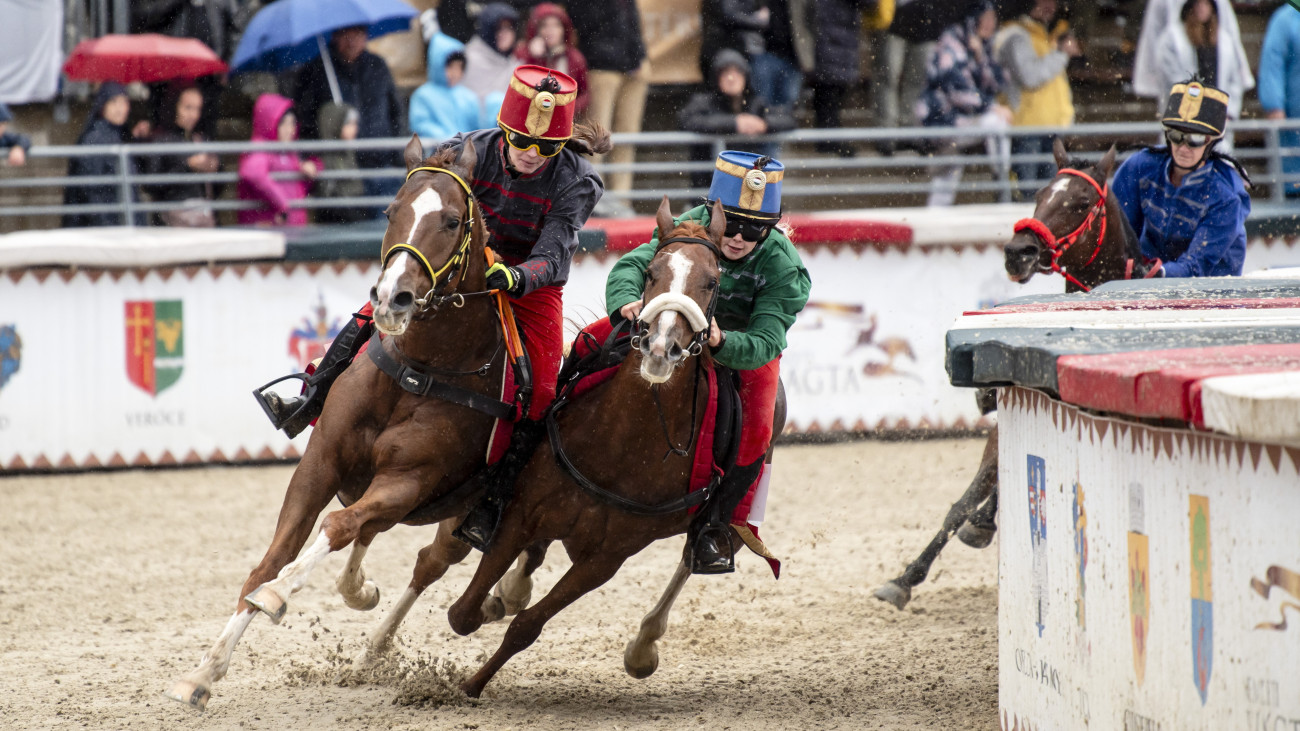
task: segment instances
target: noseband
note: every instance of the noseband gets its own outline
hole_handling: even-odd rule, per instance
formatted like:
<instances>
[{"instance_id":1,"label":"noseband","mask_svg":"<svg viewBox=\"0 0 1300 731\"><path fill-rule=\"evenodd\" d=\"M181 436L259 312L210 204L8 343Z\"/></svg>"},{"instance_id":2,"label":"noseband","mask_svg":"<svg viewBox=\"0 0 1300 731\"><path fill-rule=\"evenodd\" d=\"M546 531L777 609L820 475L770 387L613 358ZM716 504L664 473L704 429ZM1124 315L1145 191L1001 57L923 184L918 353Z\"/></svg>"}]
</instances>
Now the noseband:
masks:
<instances>
[{"instance_id":1,"label":"noseband","mask_svg":"<svg viewBox=\"0 0 1300 731\"><path fill-rule=\"evenodd\" d=\"M415 257L431 280L431 287L423 297L414 302L424 310L431 306L436 310L443 302L450 299L457 308L464 304L464 297L458 293L447 296L441 295L438 278L449 272L444 284L450 286L453 279L462 274L462 266L466 259L471 242L476 204L476 200L468 184L457 174L449 169L423 166L412 169L407 175L407 182L416 172L429 172L446 174L455 180L467 195L468 207L468 215L462 223L464 233L461 243L440 269L435 270L425 255L411 244L410 236L415 233L412 229L407 241L390 247L381 257L381 267L387 267L389 260L395 252L404 251Z\"/></svg>"},{"instance_id":2,"label":"noseband","mask_svg":"<svg viewBox=\"0 0 1300 731\"><path fill-rule=\"evenodd\" d=\"M683 294L668 292L662 293L647 303L638 317L640 327L636 335L632 337L631 346L639 350L641 341L649 332L649 323L659 314L665 311L675 311L683 315L693 327L693 335L688 351L692 357L700 354L710 335L710 326L715 310L720 287L715 286L706 310L702 310L693 299ZM722 255L718 247L710 240L696 237L673 237L660 242L656 251L656 255L669 244L680 243L705 246L720 260Z\"/></svg>"},{"instance_id":3,"label":"noseband","mask_svg":"<svg viewBox=\"0 0 1300 731\"><path fill-rule=\"evenodd\" d=\"M1058 238L1051 231L1046 224L1036 218L1024 218L1014 224L1014 233L1028 231L1034 234L1046 248L1052 252L1052 260L1050 271L1062 274L1066 279L1085 292L1091 290L1059 265L1059 260L1071 246L1092 228L1094 220L1100 219L1099 229L1091 255L1081 268L1085 268L1093 263L1100 252L1106 234L1107 218L1105 209L1108 187L1100 184L1092 177L1080 170L1069 168L1062 168L1057 173L1070 175L1080 178L1089 183L1099 196L1098 200L1090 209L1083 222L1070 233Z\"/></svg>"}]
</instances>

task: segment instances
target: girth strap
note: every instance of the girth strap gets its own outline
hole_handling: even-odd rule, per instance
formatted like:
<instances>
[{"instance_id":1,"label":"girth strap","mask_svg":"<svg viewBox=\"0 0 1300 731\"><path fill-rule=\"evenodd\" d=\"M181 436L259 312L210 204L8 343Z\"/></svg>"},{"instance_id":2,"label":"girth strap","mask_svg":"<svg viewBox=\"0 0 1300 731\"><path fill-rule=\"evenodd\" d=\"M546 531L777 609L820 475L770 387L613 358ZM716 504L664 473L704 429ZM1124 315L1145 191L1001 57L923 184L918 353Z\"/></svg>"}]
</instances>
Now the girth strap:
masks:
<instances>
[{"instance_id":1,"label":"girth strap","mask_svg":"<svg viewBox=\"0 0 1300 731\"><path fill-rule=\"evenodd\" d=\"M432 374L413 366L403 364L387 353L383 346L378 331L370 339L367 350L371 359L380 370L395 380L404 390L420 396L433 397L475 410L498 419L514 420L516 408L512 405L467 389L438 381Z\"/></svg>"}]
</instances>

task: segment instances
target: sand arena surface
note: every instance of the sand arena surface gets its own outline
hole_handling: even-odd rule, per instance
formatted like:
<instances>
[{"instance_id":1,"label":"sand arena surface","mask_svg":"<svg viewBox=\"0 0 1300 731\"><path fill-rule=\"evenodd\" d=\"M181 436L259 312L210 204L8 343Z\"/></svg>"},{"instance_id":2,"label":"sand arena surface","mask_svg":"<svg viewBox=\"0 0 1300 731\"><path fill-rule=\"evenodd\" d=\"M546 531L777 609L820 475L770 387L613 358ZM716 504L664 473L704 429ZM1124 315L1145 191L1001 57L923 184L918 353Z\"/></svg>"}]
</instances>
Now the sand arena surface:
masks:
<instances>
[{"instance_id":1,"label":"sand arena surface","mask_svg":"<svg viewBox=\"0 0 1300 731\"><path fill-rule=\"evenodd\" d=\"M680 555L682 538L662 541L630 560L616 578L551 620L534 646L515 657L474 702L453 690L498 645L505 623L489 625L467 639L450 632L444 612L472 575L473 562L455 567L422 597L399 630L396 652L372 673L355 672L348 661L408 583L417 550L432 538L434 529L399 526L374 540L365 568L383 592L375 612L350 611L332 587L345 555L330 556L292 599L282 626L257 616L235 651L228 676L217 684L203 715L161 696L174 680L192 669L232 614L240 586L267 546L292 466L210 468L4 478L0 487L0 728L209 729L684 729L996 729L996 546L978 552L954 541L904 612L871 598L872 589L897 573L927 542L975 472L984 441L965 439L903 443L867 442L779 447L764 538L784 562L783 577L774 582L764 562L748 552L730 577L692 577L675 608L654 676L635 681L622 670L622 650L664 588ZM569 562L557 544L539 573L535 599L556 581Z\"/></svg>"}]
</instances>

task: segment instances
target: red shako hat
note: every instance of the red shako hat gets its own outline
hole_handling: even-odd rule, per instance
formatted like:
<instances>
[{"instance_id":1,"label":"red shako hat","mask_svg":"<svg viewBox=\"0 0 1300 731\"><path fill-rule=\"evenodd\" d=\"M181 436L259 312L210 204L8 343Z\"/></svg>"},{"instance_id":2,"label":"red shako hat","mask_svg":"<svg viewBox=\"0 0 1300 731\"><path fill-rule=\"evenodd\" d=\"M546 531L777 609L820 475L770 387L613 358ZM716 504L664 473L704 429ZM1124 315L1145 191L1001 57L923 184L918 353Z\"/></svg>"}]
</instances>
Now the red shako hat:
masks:
<instances>
[{"instance_id":1,"label":"red shako hat","mask_svg":"<svg viewBox=\"0 0 1300 731\"><path fill-rule=\"evenodd\" d=\"M559 71L536 65L521 65L515 69L498 115L498 124L517 134L540 139L559 140L572 138L577 85L573 78Z\"/></svg>"}]
</instances>

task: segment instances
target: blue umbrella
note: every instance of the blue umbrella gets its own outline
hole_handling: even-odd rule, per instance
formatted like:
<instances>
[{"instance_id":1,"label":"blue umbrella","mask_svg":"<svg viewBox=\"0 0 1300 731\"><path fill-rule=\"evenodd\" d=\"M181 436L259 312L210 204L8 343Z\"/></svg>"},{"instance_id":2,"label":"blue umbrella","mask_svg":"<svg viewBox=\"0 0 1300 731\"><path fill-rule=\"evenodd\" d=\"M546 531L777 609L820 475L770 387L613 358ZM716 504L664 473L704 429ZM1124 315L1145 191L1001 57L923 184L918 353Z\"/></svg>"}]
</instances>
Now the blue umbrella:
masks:
<instances>
[{"instance_id":1,"label":"blue umbrella","mask_svg":"<svg viewBox=\"0 0 1300 731\"><path fill-rule=\"evenodd\" d=\"M418 14L412 6L401 0L277 0L259 11L249 23L231 60L231 73L254 71L277 72L303 63L323 54L326 60L328 74L333 81L333 69L328 67L329 57L324 52L324 38L337 29L358 26L367 26L369 38L409 29L410 20Z\"/></svg>"}]
</instances>

